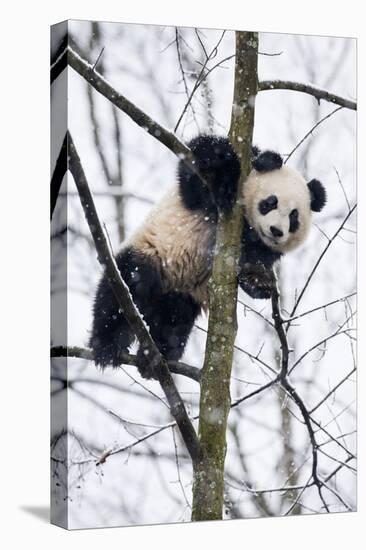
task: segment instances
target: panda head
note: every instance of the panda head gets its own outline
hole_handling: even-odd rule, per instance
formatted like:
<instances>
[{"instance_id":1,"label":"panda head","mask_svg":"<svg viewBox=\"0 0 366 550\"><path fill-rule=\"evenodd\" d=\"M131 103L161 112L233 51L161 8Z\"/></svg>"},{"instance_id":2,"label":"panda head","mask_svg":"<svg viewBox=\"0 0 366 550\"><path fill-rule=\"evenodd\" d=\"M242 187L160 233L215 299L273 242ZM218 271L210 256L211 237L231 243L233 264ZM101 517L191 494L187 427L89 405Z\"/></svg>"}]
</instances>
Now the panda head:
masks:
<instances>
[{"instance_id":1,"label":"panda head","mask_svg":"<svg viewBox=\"0 0 366 550\"><path fill-rule=\"evenodd\" d=\"M320 212L326 203L326 193L324 187L319 181L314 179L307 183L303 177L294 169L284 165L280 155L271 151L260 153L254 149L257 154L252 163L253 169L244 185L243 194L246 218L250 226L254 228L262 242L275 252L284 253L294 249L304 241L310 228L312 211Z\"/></svg>"}]
</instances>

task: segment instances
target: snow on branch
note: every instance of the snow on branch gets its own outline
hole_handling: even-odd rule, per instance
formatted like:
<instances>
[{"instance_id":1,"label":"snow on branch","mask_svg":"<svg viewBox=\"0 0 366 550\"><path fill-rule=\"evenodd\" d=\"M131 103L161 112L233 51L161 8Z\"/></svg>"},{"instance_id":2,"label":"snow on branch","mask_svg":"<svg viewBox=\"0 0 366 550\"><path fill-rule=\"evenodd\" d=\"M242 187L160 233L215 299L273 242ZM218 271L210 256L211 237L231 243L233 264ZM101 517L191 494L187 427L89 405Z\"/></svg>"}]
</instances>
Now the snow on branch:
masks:
<instances>
[{"instance_id":1,"label":"snow on branch","mask_svg":"<svg viewBox=\"0 0 366 550\"><path fill-rule=\"evenodd\" d=\"M357 110L357 104L356 102L335 94L324 89L318 88L310 84L291 81L277 80L268 80L259 82L258 91L285 90L290 90L304 93L314 96L318 101L323 100L353 110Z\"/></svg>"},{"instance_id":2,"label":"snow on branch","mask_svg":"<svg viewBox=\"0 0 366 550\"><path fill-rule=\"evenodd\" d=\"M127 285L123 280L109 246L108 241L99 219L94 202L81 162L71 136L68 132L68 156L69 168L76 184L86 219L93 238L99 261L105 269L108 280L117 301L124 313L125 317L140 343L148 352L151 363L155 365L157 377L168 401L171 413L175 419L192 460L198 456L198 439L194 428L189 418L183 401L176 387L166 362L159 351L149 332L148 328L142 318L133 301Z\"/></svg>"}]
</instances>

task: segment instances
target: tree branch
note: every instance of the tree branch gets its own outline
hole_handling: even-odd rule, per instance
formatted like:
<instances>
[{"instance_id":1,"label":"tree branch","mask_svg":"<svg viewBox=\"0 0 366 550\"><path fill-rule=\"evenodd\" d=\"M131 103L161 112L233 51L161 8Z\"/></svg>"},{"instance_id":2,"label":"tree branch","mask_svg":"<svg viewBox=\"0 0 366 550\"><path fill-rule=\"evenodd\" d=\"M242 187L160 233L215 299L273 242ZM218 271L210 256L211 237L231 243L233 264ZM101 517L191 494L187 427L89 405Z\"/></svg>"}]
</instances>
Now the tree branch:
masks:
<instances>
[{"instance_id":1,"label":"tree branch","mask_svg":"<svg viewBox=\"0 0 366 550\"><path fill-rule=\"evenodd\" d=\"M308 315L314 312L318 311L322 309L326 309L328 306L333 305L337 303L340 303L356 295L356 291L347 295L332 301L326 303L320 306L318 306L302 313L296 316L285 319L283 319L282 323L288 323Z\"/></svg>"},{"instance_id":2,"label":"tree branch","mask_svg":"<svg viewBox=\"0 0 366 550\"><path fill-rule=\"evenodd\" d=\"M125 317L133 331L136 335L141 345L149 351L149 358L156 368L158 380L167 398L171 413L177 423L192 460L196 459L198 455L198 441L196 433L187 413L186 409L172 378L166 362L160 353L149 332L147 327L132 300L128 287L121 276L114 258L111 253L106 236L101 225L82 165L70 134L68 134L68 150L69 168L72 174L79 193L81 202L88 225L92 235L97 252L99 261L105 269L108 280L118 303L122 309Z\"/></svg>"},{"instance_id":3,"label":"tree branch","mask_svg":"<svg viewBox=\"0 0 366 550\"><path fill-rule=\"evenodd\" d=\"M192 169L197 173L192 154L189 148L182 142L171 132L152 119L145 113L120 93L115 90L94 68L69 47L68 50L68 64L96 90L118 108L126 114L137 124L159 141L180 158Z\"/></svg>"},{"instance_id":4,"label":"tree branch","mask_svg":"<svg viewBox=\"0 0 366 550\"><path fill-rule=\"evenodd\" d=\"M314 96L318 101L323 100L353 110L357 110L357 103L323 89L314 86L310 84L296 82L292 81L274 80L260 81L258 91L286 90L290 90L304 93Z\"/></svg>"},{"instance_id":5,"label":"tree branch","mask_svg":"<svg viewBox=\"0 0 366 550\"><path fill-rule=\"evenodd\" d=\"M94 361L93 351L91 349L74 346L55 346L51 348L51 357L72 357ZM184 376L196 381L196 382L200 382L201 370L197 368L182 362L169 361L167 362L170 372ZM137 356L135 355L126 353L121 356L121 365L128 365L137 366Z\"/></svg>"},{"instance_id":6,"label":"tree branch","mask_svg":"<svg viewBox=\"0 0 366 550\"><path fill-rule=\"evenodd\" d=\"M324 402L342 386L357 369L355 367L339 382L323 397L309 412L309 414L313 414Z\"/></svg>"},{"instance_id":7,"label":"tree branch","mask_svg":"<svg viewBox=\"0 0 366 550\"><path fill-rule=\"evenodd\" d=\"M204 74L208 64L210 60L214 58L217 54L219 46L225 34L224 30L218 42L211 51L208 55L206 53L206 59L202 66L201 70L197 77L196 81L192 89L190 94L187 94L187 101L177 122L174 128L174 132L176 132L189 106L193 109L191 105L193 97L197 90L210 73L214 68L207 70L207 74ZM225 61L224 59L221 63Z\"/></svg>"},{"instance_id":8,"label":"tree branch","mask_svg":"<svg viewBox=\"0 0 366 550\"><path fill-rule=\"evenodd\" d=\"M312 127L297 144L291 151L287 156L285 161L284 164L288 162L291 157L307 138L311 135L312 135L313 131L319 126L326 120L333 116L334 114L343 109L342 105L341 107L338 107L329 113L321 119L314 125Z\"/></svg>"},{"instance_id":9,"label":"tree branch","mask_svg":"<svg viewBox=\"0 0 366 550\"><path fill-rule=\"evenodd\" d=\"M293 317L304 294L307 288L319 265L327 251L333 242L345 225L352 214L355 210L358 204L355 204L349 211L339 227L330 239L328 239L328 242L315 264L308 277L303 288L302 289L297 299L291 312L289 317L291 318ZM286 333L290 326L290 321L287 327Z\"/></svg>"},{"instance_id":10,"label":"tree branch","mask_svg":"<svg viewBox=\"0 0 366 550\"><path fill-rule=\"evenodd\" d=\"M298 407L302 415L307 428L312 448L312 479L318 490L319 496L327 512L329 512L329 508L324 498L322 491L323 484L318 475L318 445L316 440L311 418L309 413L302 399L296 390L291 384L288 378L289 360L289 349L286 332L283 326L283 322L280 309L280 295L276 284L271 298L274 324L280 342L281 350L281 370L279 376L279 381L284 389L291 397Z\"/></svg>"},{"instance_id":11,"label":"tree branch","mask_svg":"<svg viewBox=\"0 0 366 550\"><path fill-rule=\"evenodd\" d=\"M67 170L67 136L65 135L60 151L59 155L57 159L53 174L51 179L50 200L50 214L51 220L54 211L64 176Z\"/></svg>"},{"instance_id":12,"label":"tree branch","mask_svg":"<svg viewBox=\"0 0 366 550\"><path fill-rule=\"evenodd\" d=\"M50 75L50 79L51 85L67 66L67 57L68 39L68 35L65 35L57 51L54 56L51 60Z\"/></svg>"}]
</instances>

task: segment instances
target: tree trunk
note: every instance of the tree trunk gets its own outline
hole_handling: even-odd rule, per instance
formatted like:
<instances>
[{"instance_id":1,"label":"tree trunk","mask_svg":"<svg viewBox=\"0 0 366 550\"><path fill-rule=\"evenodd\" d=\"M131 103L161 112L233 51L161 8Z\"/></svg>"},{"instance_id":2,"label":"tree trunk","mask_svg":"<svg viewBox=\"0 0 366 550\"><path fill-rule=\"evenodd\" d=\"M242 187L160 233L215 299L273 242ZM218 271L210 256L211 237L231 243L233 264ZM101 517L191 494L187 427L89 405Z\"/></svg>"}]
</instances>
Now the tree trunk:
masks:
<instances>
[{"instance_id":1,"label":"tree trunk","mask_svg":"<svg viewBox=\"0 0 366 550\"><path fill-rule=\"evenodd\" d=\"M212 274L209 285L210 307L209 323L204 364L202 372L199 427L200 457L194 464L193 498L192 517L193 521L222 519L224 496L224 464L226 452L226 438L227 420L230 407L230 382L234 343L237 330L236 308L237 296L237 280L236 267L240 254L240 244L243 216L243 208L238 202L229 216L220 215L217 228L215 254ZM236 56L234 98L231 118L230 139L241 160L241 185L249 175L254 118L254 104L258 86L257 67L258 33L246 32L236 32Z\"/></svg>"}]
</instances>

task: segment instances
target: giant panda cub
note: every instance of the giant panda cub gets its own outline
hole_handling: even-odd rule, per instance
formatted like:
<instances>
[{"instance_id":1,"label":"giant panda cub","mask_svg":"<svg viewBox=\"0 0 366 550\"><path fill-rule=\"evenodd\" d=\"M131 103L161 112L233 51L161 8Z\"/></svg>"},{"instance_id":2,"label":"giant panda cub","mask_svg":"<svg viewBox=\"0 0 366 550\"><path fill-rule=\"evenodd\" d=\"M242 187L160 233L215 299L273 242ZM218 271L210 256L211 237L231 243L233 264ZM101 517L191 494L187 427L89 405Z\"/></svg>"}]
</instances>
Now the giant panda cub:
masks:
<instances>
[{"instance_id":1,"label":"giant panda cub","mask_svg":"<svg viewBox=\"0 0 366 550\"><path fill-rule=\"evenodd\" d=\"M242 247L238 270L238 281L243 290L253 298L270 299L273 283L272 265L284 253L295 248L304 241L311 223L311 211L319 212L325 204L326 196L324 186L314 178L308 184L297 171L284 165L280 155L271 151L261 152L253 146L252 171L245 182L240 182L240 162L228 139L224 137L199 135L188 144L194 156L196 165L207 185L181 160L178 166L178 183L153 209L141 227L121 248L116 259L122 277L129 287L134 301L150 329L151 335L166 360L178 360L182 355L195 320L201 311L208 309L208 282L211 272L217 222L219 209L228 213L236 200L239 182L242 186L240 193L244 206L245 217L243 226ZM93 322L90 344L94 352L95 363L101 367L121 365L121 354L126 352L135 339L104 274L98 284L93 313ZM137 360L140 373L145 378L155 377L144 348L140 346Z\"/></svg>"}]
</instances>

